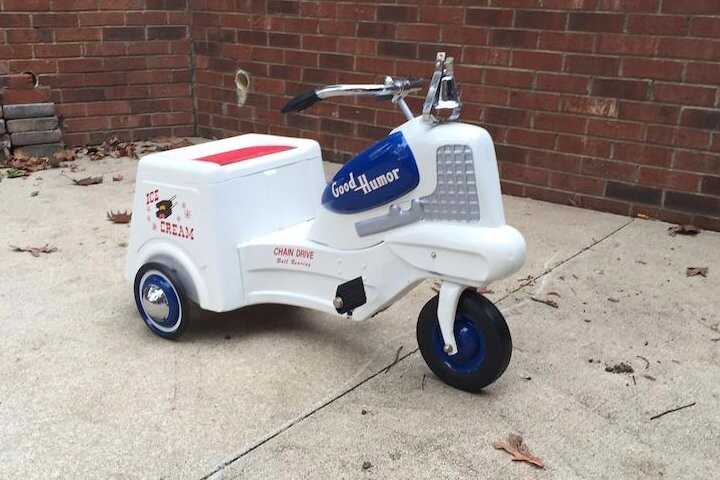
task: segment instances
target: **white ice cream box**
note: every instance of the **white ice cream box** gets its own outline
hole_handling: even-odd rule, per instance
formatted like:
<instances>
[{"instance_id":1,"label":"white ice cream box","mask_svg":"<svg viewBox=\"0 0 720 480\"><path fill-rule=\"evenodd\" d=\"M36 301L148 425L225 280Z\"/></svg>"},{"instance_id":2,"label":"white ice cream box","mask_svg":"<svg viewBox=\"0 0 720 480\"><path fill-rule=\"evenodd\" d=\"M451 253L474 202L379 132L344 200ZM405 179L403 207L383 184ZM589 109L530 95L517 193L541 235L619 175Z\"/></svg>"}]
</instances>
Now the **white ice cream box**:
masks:
<instances>
[{"instance_id":1,"label":"white ice cream box","mask_svg":"<svg viewBox=\"0 0 720 480\"><path fill-rule=\"evenodd\" d=\"M317 142L307 139L255 134L248 134L147 155L140 160L137 173L126 272L127 279L132 282L139 268L149 262L160 261L173 266L185 285L208 290L204 292L191 291L187 294L193 299L203 298L203 309L225 311L243 305L243 288L237 248L238 244L314 218L320 205L320 195L325 185L320 148Z\"/></svg>"}]
</instances>

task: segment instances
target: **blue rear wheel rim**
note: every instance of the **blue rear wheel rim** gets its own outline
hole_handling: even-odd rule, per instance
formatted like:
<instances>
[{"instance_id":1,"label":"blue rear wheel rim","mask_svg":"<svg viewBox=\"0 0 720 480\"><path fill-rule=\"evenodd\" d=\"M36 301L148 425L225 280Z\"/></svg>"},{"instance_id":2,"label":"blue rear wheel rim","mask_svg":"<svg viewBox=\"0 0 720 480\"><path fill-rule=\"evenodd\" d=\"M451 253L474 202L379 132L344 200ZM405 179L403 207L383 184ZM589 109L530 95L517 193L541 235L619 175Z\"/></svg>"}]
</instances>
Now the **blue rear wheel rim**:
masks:
<instances>
[{"instance_id":1,"label":"blue rear wheel rim","mask_svg":"<svg viewBox=\"0 0 720 480\"><path fill-rule=\"evenodd\" d=\"M484 334L477 326L475 322L466 314L457 314L454 326L454 333L458 349L457 353L451 356L443 351L444 342L440 328L438 323L434 328L432 338L433 350L436 356L445 367L454 372L465 374L470 374L475 372L483 366L487 355L487 342Z\"/></svg>"},{"instance_id":2,"label":"blue rear wheel rim","mask_svg":"<svg viewBox=\"0 0 720 480\"><path fill-rule=\"evenodd\" d=\"M148 325L152 329L166 334L175 332L179 328L182 318L182 308L178 293L169 278L159 271L153 270L145 273L141 279L138 290L135 294L139 309L143 319ZM162 317L153 316L143 307L142 300L143 292L150 287L155 287L160 289L167 300L168 312Z\"/></svg>"}]
</instances>

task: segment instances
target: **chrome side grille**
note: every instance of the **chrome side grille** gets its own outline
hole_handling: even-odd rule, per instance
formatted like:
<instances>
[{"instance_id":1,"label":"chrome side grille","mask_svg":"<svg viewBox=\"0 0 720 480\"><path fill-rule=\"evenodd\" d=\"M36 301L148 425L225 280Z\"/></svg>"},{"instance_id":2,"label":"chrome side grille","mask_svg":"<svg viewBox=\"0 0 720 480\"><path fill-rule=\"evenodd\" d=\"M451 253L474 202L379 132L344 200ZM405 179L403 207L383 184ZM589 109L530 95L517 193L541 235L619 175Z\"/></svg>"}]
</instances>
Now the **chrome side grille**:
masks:
<instances>
[{"instance_id":1,"label":"chrome side grille","mask_svg":"<svg viewBox=\"0 0 720 480\"><path fill-rule=\"evenodd\" d=\"M460 222L470 222L479 221L480 214L472 150L468 145L445 145L438 148L437 153L437 186L434 193L419 200L424 210L423 220L446 220Z\"/></svg>"}]
</instances>

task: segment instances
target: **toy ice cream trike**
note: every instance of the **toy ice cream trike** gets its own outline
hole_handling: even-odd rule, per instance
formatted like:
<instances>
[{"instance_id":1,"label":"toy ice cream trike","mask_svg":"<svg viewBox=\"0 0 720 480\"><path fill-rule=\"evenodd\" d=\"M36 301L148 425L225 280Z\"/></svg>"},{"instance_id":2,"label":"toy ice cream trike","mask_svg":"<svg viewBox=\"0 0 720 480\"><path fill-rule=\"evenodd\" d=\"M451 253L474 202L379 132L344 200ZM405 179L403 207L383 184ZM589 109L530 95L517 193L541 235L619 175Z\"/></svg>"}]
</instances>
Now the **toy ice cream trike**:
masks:
<instances>
[{"instance_id":1,"label":"toy ice cream trike","mask_svg":"<svg viewBox=\"0 0 720 480\"><path fill-rule=\"evenodd\" d=\"M254 304L275 303L307 307L360 322L379 313L427 278L440 281L439 294L426 303L417 320L417 338L421 354L434 373L445 382L460 389L476 391L496 380L508 366L512 349L511 333L500 311L476 290L517 271L525 260L525 241L519 232L505 223L494 145L487 130L457 121L461 108L454 77L452 59L439 52L421 116L413 117L404 97L421 89L422 81L413 78L391 79L376 85L334 85L299 94L288 102L282 112L300 111L327 97L365 95L393 101L408 120L345 164L326 185L319 144L309 139L249 134L144 156L138 166L126 275L133 284L135 300L142 319L155 334L171 340L180 336L189 323L191 301L206 310L223 312Z\"/></svg>"}]
</instances>

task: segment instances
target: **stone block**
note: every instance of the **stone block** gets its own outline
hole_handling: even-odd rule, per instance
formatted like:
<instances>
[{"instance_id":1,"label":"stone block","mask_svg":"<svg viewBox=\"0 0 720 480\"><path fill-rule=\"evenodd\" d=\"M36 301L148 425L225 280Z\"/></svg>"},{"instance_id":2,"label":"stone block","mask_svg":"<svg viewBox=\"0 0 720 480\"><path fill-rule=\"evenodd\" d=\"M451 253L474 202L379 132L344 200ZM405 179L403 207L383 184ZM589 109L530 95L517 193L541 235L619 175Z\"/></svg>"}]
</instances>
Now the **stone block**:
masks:
<instances>
[{"instance_id":1,"label":"stone block","mask_svg":"<svg viewBox=\"0 0 720 480\"><path fill-rule=\"evenodd\" d=\"M50 143L48 144L29 145L15 148L15 152L23 153L31 156L38 157L49 157L56 153L64 148L62 143Z\"/></svg>"},{"instance_id":2,"label":"stone block","mask_svg":"<svg viewBox=\"0 0 720 480\"><path fill-rule=\"evenodd\" d=\"M53 130L11 133L11 139L12 143L15 147L28 145L45 144L55 143L61 141L62 135L59 129Z\"/></svg>"},{"instance_id":3,"label":"stone block","mask_svg":"<svg viewBox=\"0 0 720 480\"><path fill-rule=\"evenodd\" d=\"M4 105L3 108L6 120L14 119L44 117L50 117L55 115L55 108L54 103L39 103L35 104Z\"/></svg>"},{"instance_id":4,"label":"stone block","mask_svg":"<svg viewBox=\"0 0 720 480\"><path fill-rule=\"evenodd\" d=\"M4 118L4 114L2 105L0 105L0 119Z\"/></svg>"},{"instance_id":5,"label":"stone block","mask_svg":"<svg viewBox=\"0 0 720 480\"><path fill-rule=\"evenodd\" d=\"M59 122L57 117L42 117L38 118L33 118L9 120L7 122L7 131L11 133L34 131L51 130L57 129L59 126Z\"/></svg>"},{"instance_id":6,"label":"stone block","mask_svg":"<svg viewBox=\"0 0 720 480\"><path fill-rule=\"evenodd\" d=\"M6 133L6 127L5 120L0 119L0 134L2 134Z\"/></svg>"}]
</instances>

